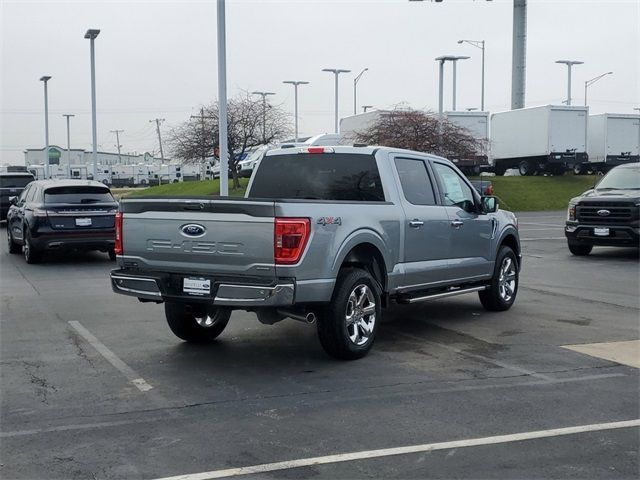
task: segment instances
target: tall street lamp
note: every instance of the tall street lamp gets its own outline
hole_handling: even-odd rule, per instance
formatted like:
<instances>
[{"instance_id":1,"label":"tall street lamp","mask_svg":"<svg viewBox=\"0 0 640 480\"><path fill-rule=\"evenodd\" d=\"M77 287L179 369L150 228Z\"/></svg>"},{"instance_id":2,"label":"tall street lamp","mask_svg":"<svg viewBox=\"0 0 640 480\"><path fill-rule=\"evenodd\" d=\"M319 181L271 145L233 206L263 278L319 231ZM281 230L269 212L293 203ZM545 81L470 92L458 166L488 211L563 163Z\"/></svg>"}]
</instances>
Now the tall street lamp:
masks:
<instances>
[{"instance_id":1,"label":"tall street lamp","mask_svg":"<svg viewBox=\"0 0 640 480\"><path fill-rule=\"evenodd\" d=\"M439 62L439 113L442 117L443 109L443 93L444 71L444 63L450 60L453 64L453 80L452 85L453 89L452 98L452 109L456 111L456 103L457 61L460 60L464 60L471 57L466 56L447 55L438 57L435 60Z\"/></svg>"},{"instance_id":2,"label":"tall street lamp","mask_svg":"<svg viewBox=\"0 0 640 480\"><path fill-rule=\"evenodd\" d=\"M44 172L45 178L49 178L49 141L48 118L48 97L47 82L53 77L49 76L43 76L39 79L44 83L44 94L45 116L45 153Z\"/></svg>"},{"instance_id":3,"label":"tall street lamp","mask_svg":"<svg viewBox=\"0 0 640 480\"><path fill-rule=\"evenodd\" d=\"M571 105L571 83L572 65L579 65L585 63L581 61L567 60L558 60L554 63L563 64L567 66L568 75L567 94L566 104L569 106Z\"/></svg>"},{"instance_id":4,"label":"tall street lamp","mask_svg":"<svg viewBox=\"0 0 640 480\"><path fill-rule=\"evenodd\" d=\"M374 108L374 106L370 105L363 105L362 108L363 108L363 112L366 113L368 109Z\"/></svg>"},{"instance_id":5,"label":"tall street lamp","mask_svg":"<svg viewBox=\"0 0 640 480\"><path fill-rule=\"evenodd\" d=\"M284 84L290 84L294 85L294 114L295 136L295 142L299 141L298 140L298 86L303 85L310 84L306 81L283 81Z\"/></svg>"},{"instance_id":6,"label":"tall street lamp","mask_svg":"<svg viewBox=\"0 0 640 480\"><path fill-rule=\"evenodd\" d=\"M338 109L338 78L340 73L349 73L351 70L343 69L334 69L326 68L321 71L333 73L335 77L335 110L334 129L335 133L338 133L338 114L339 116Z\"/></svg>"},{"instance_id":7,"label":"tall street lamp","mask_svg":"<svg viewBox=\"0 0 640 480\"><path fill-rule=\"evenodd\" d=\"M357 84L363 74L367 71L368 71L368 68L364 68L354 79L353 85L354 97L354 107L353 111L355 116L357 113Z\"/></svg>"},{"instance_id":8,"label":"tall street lamp","mask_svg":"<svg viewBox=\"0 0 640 480\"><path fill-rule=\"evenodd\" d=\"M468 43L468 44L481 49L482 53L482 58L481 81L481 105L480 110L484 112L485 87L485 40L459 40L458 44Z\"/></svg>"},{"instance_id":9,"label":"tall street lamp","mask_svg":"<svg viewBox=\"0 0 640 480\"><path fill-rule=\"evenodd\" d=\"M266 107L267 109L266 97L270 95L275 95L275 93L271 92L270 92L255 91L251 93L254 95L258 95L262 96L263 110L263 143L266 144Z\"/></svg>"},{"instance_id":10,"label":"tall street lamp","mask_svg":"<svg viewBox=\"0 0 640 480\"><path fill-rule=\"evenodd\" d=\"M587 106L587 88L598 81L599 80L608 75L613 74L613 72L611 71L602 74L589 80L585 81L584 96L584 105Z\"/></svg>"},{"instance_id":11,"label":"tall street lamp","mask_svg":"<svg viewBox=\"0 0 640 480\"><path fill-rule=\"evenodd\" d=\"M90 40L90 53L91 75L91 89L92 111L92 137L93 149L92 153L93 173L93 179L96 179L97 175L97 137L96 114L96 104L95 81L95 57L94 42L101 31L98 29L88 29L83 38Z\"/></svg>"},{"instance_id":12,"label":"tall street lamp","mask_svg":"<svg viewBox=\"0 0 640 480\"><path fill-rule=\"evenodd\" d=\"M72 114L64 114L61 116L66 117L67 133L67 158L68 176L71 177L71 166L70 145L70 118L76 116Z\"/></svg>"},{"instance_id":13,"label":"tall street lamp","mask_svg":"<svg viewBox=\"0 0 640 480\"><path fill-rule=\"evenodd\" d=\"M218 96L218 124L219 136L218 140L220 165L220 196L228 196L228 181L226 181L228 169L228 148L227 125L227 95L226 72L226 29L225 0L217 0L217 44ZM224 175L225 181L222 180Z\"/></svg>"}]
</instances>

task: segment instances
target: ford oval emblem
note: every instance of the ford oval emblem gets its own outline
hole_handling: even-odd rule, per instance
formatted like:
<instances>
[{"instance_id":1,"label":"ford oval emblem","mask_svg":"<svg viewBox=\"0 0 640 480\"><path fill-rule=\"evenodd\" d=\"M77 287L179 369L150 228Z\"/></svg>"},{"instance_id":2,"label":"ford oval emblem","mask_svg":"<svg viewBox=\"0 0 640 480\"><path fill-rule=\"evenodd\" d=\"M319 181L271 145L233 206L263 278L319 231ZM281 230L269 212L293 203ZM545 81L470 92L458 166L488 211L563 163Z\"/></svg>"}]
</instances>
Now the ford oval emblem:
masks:
<instances>
[{"instance_id":1,"label":"ford oval emblem","mask_svg":"<svg viewBox=\"0 0 640 480\"><path fill-rule=\"evenodd\" d=\"M206 233L206 228L199 224L184 224L180 228L181 233L185 236L194 238L201 237Z\"/></svg>"},{"instance_id":2,"label":"ford oval emblem","mask_svg":"<svg viewBox=\"0 0 640 480\"><path fill-rule=\"evenodd\" d=\"M598 210L597 213L600 216L605 216L605 217L610 215L610 211L605 209L600 209L602 210Z\"/></svg>"}]
</instances>

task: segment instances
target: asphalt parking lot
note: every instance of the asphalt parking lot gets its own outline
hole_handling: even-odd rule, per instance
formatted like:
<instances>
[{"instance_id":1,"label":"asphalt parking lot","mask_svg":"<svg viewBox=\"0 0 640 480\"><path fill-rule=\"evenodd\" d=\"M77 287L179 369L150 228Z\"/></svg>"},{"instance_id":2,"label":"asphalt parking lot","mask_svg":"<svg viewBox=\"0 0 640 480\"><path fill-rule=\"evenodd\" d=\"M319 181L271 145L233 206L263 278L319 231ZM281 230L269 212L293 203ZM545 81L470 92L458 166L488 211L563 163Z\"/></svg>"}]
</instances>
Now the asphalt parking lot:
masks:
<instances>
[{"instance_id":1,"label":"asphalt parking lot","mask_svg":"<svg viewBox=\"0 0 640 480\"><path fill-rule=\"evenodd\" d=\"M237 311L218 342L208 345L187 345L171 335L161 307L112 294L107 273L114 265L105 254L69 255L29 266L20 255L8 255L2 224L0 353L2 390L0 448L1 478L161 478L182 475L189 480L245 474L246 478L631 478L639 477L639 372L637 342L639 338L639 265L637 249L596 248L590 257L571 257L563 237L563 211L519 215L524 258L520 289L515 306L505 313L484 312L475 294L387 310L371 355L356 362L338 362L324 355L313 328L291 320L265 327L251 314ZM599 356L578 352L583 344L605 344L592 348Z\"/></svg>"}]
</instances>

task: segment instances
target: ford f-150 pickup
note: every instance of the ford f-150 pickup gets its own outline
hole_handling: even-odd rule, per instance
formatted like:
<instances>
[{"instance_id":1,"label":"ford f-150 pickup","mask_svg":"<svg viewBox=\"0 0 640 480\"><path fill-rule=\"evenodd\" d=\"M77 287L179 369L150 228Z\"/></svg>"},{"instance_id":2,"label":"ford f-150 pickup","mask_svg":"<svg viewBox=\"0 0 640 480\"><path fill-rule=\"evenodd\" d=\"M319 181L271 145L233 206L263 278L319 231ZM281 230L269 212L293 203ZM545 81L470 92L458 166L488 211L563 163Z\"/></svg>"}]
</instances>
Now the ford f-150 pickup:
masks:
<instances>
[{"instance_id":1,"label":"ford f-150 pickup","mask_svg":"<svg viewBox=\"0 0 640 480\"><path fill-rule=\"evenodd\" d=\"M508 310L516 299L521 261L516 215L499 209L494 197L482 197L449 160L427 154L385 147L307 147L270 149L252 175L245 198L215 197L142 197L122 200L116 219L116 249L118 268L110 273L114 292L133 296L144 302L164 302L168 325L179 338L193 342L212 341L226 328L232 309L254 311L261 323L272 324L288 317L316 325L321 344L327 353L339 359L355 359L366 355L373 344L384 308L392 302L407 304L475 292L486 309L496 311Z\"/></svg>"}]
</instances>

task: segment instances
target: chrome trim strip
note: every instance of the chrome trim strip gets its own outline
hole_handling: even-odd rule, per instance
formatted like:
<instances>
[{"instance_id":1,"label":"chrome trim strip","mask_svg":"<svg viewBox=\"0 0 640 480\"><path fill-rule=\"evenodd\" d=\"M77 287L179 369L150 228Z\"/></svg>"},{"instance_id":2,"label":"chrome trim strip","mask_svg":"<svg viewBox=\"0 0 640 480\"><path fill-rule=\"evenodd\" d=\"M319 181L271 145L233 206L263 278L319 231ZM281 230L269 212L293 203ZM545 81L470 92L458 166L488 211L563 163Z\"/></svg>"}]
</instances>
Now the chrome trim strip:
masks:
<instances>
[{"instance_id":1,"label":"chrome trim strip","mask_svg":"<svg viewBox=\"0 0 640 480\"><path fill-rule=\"evenodd\" d=\"M289 305L293 303L295 288L294 283L288 284L278 284L274 286L235 285L233 284L219 284L217 291L219 295L221 292L227 296L221 296L217 295L214 299L214 304L223 305L253 305L257 304L265 306L270 306ZM228 296L231 293L236 293L242 296L245 290L244 297L234 297ZM225 288L229 292L224 292ZM265 292L260 295L260 291ZM250 291L254 295L249 295Z\"/></svg>"}]
</instances>

